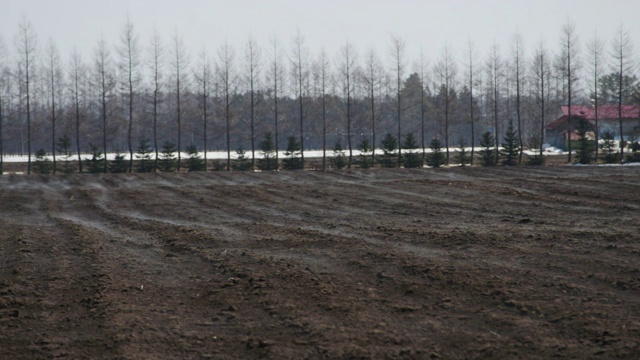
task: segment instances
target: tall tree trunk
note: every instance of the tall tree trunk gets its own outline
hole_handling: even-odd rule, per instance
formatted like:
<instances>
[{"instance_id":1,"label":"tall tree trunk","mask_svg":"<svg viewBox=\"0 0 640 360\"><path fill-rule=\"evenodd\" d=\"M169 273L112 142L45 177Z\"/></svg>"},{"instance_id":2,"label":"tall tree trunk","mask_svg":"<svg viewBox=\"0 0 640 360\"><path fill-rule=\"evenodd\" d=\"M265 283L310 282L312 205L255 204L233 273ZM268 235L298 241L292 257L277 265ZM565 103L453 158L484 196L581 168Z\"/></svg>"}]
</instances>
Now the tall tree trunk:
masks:
<instances>
[{"instance_id":1,"label":"tall tree trunk","mask_svg":"<svg viewBox=\"0 0 640 360\"><path fill-rule=\"evenodd\" d=\"M420 74L421 96L421 110L421 136L422 158L422 164L426 164L426 144L425 133L426 111L426 103L425 80L424 68L425 68L423 53L421 51L420 60Z\"/></svg>"},{"instance_id":2,"label":"tall tree trunk","mask_svg":"<svg viewBox=\"0 0 640 360\"><path fill-rule=\"evenodd\" d=\"M273 46L273 72L274 94L274 120L275 154L275 170L278 171L279 169L279 117L278 98L279 82L280 70L278 62L278 56L279 52L277 45L277 40L274 38L272 42Z\"/></svg>"},{"instance_id":3,"label":"tall tree trunk","mask_svg":"<svg viewBox=\"0 0 640 360\"><path fill-rule=\"evenodd\" d=\"M226 129L227 161L227 171L231 171L231 154L230 133L231 127L230 98L229 89L227 85L225 92L225 107Z\"/></svg>"},{"instance_id":4,"label":"tall tree trunk","mask_svg":"<svg viewBox=\"0 0 640 360\"><path fill-rule=\"evenodd\" d=\"M206 165L207 161L208 139L207 133L208 129L208 111L207 106L208 96L204 95L203 98L203 137L204 167L204 171L207 171L207 167ZM204 90L205 91L205 95L206 93L207 89L206 90L206 84Z\"/></svg>"},{"instance_id":5,"label":"tall tree trunk","mask_svg":"<svg viewBox=\"0 0 640 360\"><path fill-rule=\"evenodd\" d=\"M209 75L205 64L204 64L202 77L203 76L202 82L203 86L203 127L204 165L203 169L206 173L207 170L207 160L208 140L208 136L207 134L208 128L208 77ZM206 61L206 59L203 60Z\"/></svg>"},{"instance_id":6,"label":"tall tree trunk","mask_svg":"<svg viewBox=\"0 0 640 360\"><path fill-rule=\"evenodd\" d=\"M55 63L53 43L51 44L49 61L50 69L50 75L51 107L52 141L52 151L53 167L52 171L54 175L57 169L56 154L56 101L55 90L56 84L55 71L56 73Z\"/></svg>"},{"instance_id":7,"label":"tall tree trunk","mask_svg":"<svg viewBox=\"0 0 640 360\"><path fill-rule=\"evenodd\" d=\"M73 70L74 86L73 90L74 94L75 115L76 125L76 144L77 156L78 160L79 172L82 173L83 171L83 162L81 158L80 130L80 115L79 82L78 55L74 53L74 60L73 58L74 66Z\"/></svg>"},{"instance_id":8,"label":"tall tree trunk","mask_svg":"<svg viewBox=\"0 0 640 360\"><path fill-rule=\"evenodd\" d=\"M522 164L524 144L523 139L523 133L521 111L521 69L521 52L520 35L516 33L516 44L515 53L516 57L515 61L516 73L516 109L517 121L518 137L520 145L518 157L518 162Z\"/></svg>"},{"instance_id":9,"label":"tall tree trunk","mask_svg":"<svg viewBox=\"0 0 640 360\"><path fill-rule=\"evenodd\" d=\"M182 110L181 91L180 70L178 65L177 70L176 85L177 119L177 151L178 155L177 164L177 171L180 171L181 165L181 153L182 145L181 147L182 133Z\"/></svg>"},{"instance_id":10,"label":"tall tree trunk","mask_svg":"<svg viewBox=\"0 0 640 360\"><path fill-rule=\"evenodd\" d=\"M154 70L154 80L153 103L153 128L154 150L155 154L154 163L154 171L157 171L159 158L157 130L158 124L158 106L159 98L158 100L159 92L159 84L158 63L157 56L154 61L155 65Z\"/></svg>"},{"instance_id":11,"label":"tall tree trunk","mask_svg":"<svg viewBox=\"0 0 640 360\"><path fill-rule=\"evenodd\" d=\"M624 134L622 113L623 97L623 57L621 53L620 57L620 61L619 82L618 111L618 115L620 135L620 161L624 161Z\"/></svg>"},{"instance_id":12,"label":"tall tree trunk","mask_svg":"<svg viewBox=\"0 0 640 360\"><path fill-rule=\"evenodd\" d=\"M326 137L327 133L326 114L326 101L325 86L324 81L323 79L322 92L322 113L323 135L323 152L322 167L323 171L326 171Z\"/></svg>"},{"instance_id":13,"label":"tall tree trunk","mask_svg":"<svg viewBox=\"0 0 640 360\"><path fill-rule=\"evenodd\" d=\"M474 55L473 51L474 49L473 44L469 41L469 88L470 94L469 99L470 101L469 106L471 134L471 142L470 165L473 165L474 161L475 149L475 127L474 106L474 102L473 91L474 87L473 74L473 60Z\"/></svg>"},{"instance_id":14,"label":"tall tree trunk","mask_svg":"<svg viewBox=\"0 0 640 360\"><path fill-rule=\"evenodd\" d=\"M321 54L320 60L321 94L322 98L321 102L322 112L322 145L323 151L322 166L322 170L326 172L326 152L327 146L326 142L327 132L327 115L326 90L327 68L328 67L326 57L326 53L323 51Z\"/></svg>"},{"instance_id":15,"label":"tall tree trunk","mask_svg":"<svg viewBox=\"0 0 640 360\"><path fill-rule=\"evenodd\" d=\"M107 114L106 83L106 76L104 67L103 66L102 77L102 94L101 98L102 110L103 144L103 152L104 156L103 167L103 172L106 173L108 172L107 151Z\"/></svg>"},{"instance_id":16,"label":"tall tree trunk","mask_svg":"<svg viewBox=\"0 0 640 360\"><path fill-rule=\"evenodd\" d=\"M133 101L134 97L133 88L133 73L132 75L133 70L131 62L129 62L128 83L129 92L128 96L129 104L129 110L128 114L129 116L128 121L129 119L128 126L128 146L130 158L129 163L129 172L131 173L133 170L133 147L132 143L133 121Z\"/></svg>"},{"instance_id":17,"label":"tall tree trunk","mask_svg":"<svg viewBox=\"0 0 640 360\"><path fill-rule=\"evenodd\" d=\"M397 129L398 151L398 167L401 167L402 161L402 145L401 122L401 114L402 110L401 103L401 80L402 82L401 73L401 68L399 62L399 57L398 55L397 76Z\"/></svg>"},{"instance_id":18,"label":"tall tree trunk","mask_svg":"<svg viewBox=\"0 0 640 360\"><path fill-rule=\"evenodd\" d=\"M404 75L404 65L403 60L405 53L405 42L399 38L395 37L392 37L391 50L391 54L394 66L395 66L396 88L396 105L397 127L398 153L397 166L400 167L402 163L402 85L402 78Z\"/></svg>"},{"instance_id":19,"label":"tall tree trunk","mask_svg":"<svg viewBox=\"0 0 640 360\"><path fill-rule=\"evenodd\" d=\"M348 168L352 168L353 157L352 134L352 115L351 110L352 106L351 87L351 56L352 58L351 49L349 43L347 42L344 53L345 57L346 82L347 108L347 137L349 152Z\"/></svg>"},{"instance_id":20,"label":"tall tree trunk","mask_svg":"<svg viewBox=\"0 0 640 360\"><path fill-rule=\"evenodd\" d=\"M251 70L250 91L250 123L251 129L250 133L251 139L252 166L252 169L255 169L256 165L255 148L255 123L254 125L255 119L255 98L253 73L253 69Z\"/></svg>"},{"instance_id":21,"label":"tall tree trunk","mask_svg":"<svg viewBox=\"0 0 640 360\"><path fill-rule=\"evenodd\" d=\"M372 137L372 145L371 143L372 151L372 166L376 165L375 164L376 137L375 104L375 92L373 78L373 70L371 73L371 85L370 89L371 93L370 92L371 100L371 115Z\"/></svg>"},{"instance_id":22,"label":"tall tree trunk","mask_svg":"<svg viewBox=\"0 0 640 360\"><path fill-rule=\"evenodd\" d=\"M4 144L3 140L4 136L3 129L4 131L4 124L3 101L3 91L2 76L0 73L0 174L3 174L4 170L4 160L3 162L4 154Z\"/></svg>"},{"instance_id":23,"label":"tall tree trunk","mask_svg":"<svg viewBox=\"0 0 640 360\"><path fill-rule=\"evenodd\" d=\"M30 66L29 57L30 55L27 51L26 58L27 58L25 66L26 93L27 131L27 148L28 156L27 175L31 174L31 156L32 152L31 147L32 143L31 130L31 119L30 86L30 76L29 72Z\"/></svg>"}]
</instances>

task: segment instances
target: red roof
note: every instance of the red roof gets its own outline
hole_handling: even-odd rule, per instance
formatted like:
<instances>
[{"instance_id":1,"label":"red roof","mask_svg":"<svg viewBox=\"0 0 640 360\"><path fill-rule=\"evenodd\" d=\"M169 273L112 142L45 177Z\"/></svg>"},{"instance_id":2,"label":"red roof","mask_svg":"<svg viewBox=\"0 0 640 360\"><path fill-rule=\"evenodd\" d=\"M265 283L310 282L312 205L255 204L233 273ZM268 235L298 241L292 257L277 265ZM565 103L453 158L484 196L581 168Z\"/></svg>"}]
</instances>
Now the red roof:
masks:
<instances>
[{"instance_id":1,"label":"red roof","mask_svg":"<svg viewBox=\"0 0 640 360\"><path fill-rule=\"evenodd\" d=\"M545 128L550 130L561 129L566 129L567 125L568 115L564 115L554 120L546 125ZM572 112L572 118L574 119L574 123L572 124L572 128L574 128L574 132L577 125L575 119L579 116L574 116ZM592 123L590 120L587 122Z\"/></svg>"},{"instance_id":2,"label":"red roof","mask_svg":"<svg viewBox=\"0 0 640 360\"><path fill-rule=\"evenodd\" d=\"M600 105L598 108L598 118L603 120L610 119L618 119L618 105ZM571 106L571 116L583 117L588 120L595 120L595 107L578 106ZM640 118L640 106L636 105L622 105L622 119L635 119ZM569 106L561 106L563 115L568 115L569 111Z\"/></svg>"},{"instance_id":3,"label":"red roof","mask_svg":"<svg viewBox=\"0 0 640 360\"><path fill-rule=\"evenodd\" d=\"M547 124L545 128L551 130L556 129L561 127L566 128L566 122L568 118L567 114L560 117Z\"/></svg>"}]
</instances>

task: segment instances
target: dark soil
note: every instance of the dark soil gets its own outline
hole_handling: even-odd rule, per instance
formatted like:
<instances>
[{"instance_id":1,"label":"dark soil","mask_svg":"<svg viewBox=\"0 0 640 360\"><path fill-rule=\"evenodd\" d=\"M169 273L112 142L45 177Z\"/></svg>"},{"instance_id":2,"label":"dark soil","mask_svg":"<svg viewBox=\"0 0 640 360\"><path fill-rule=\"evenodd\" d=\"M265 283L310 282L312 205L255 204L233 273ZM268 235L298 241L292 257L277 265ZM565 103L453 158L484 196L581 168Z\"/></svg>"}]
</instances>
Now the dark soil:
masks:
<instances>
[{"instance_id":1,"label":"dark soil","mask_svg":"<svg viewBox=\"0 0 640 360\"><path fill-rule=\"evenodd\" d=\"M519 167L511 168L462 168L427 170L360 170L336 172L224 173L22 176L0 176L0 359L81 358L207 358L224 359L273 358L399 358L487 359L612 358L637 359L640 355L640 167Z\"/></svg>"}]
</instances>

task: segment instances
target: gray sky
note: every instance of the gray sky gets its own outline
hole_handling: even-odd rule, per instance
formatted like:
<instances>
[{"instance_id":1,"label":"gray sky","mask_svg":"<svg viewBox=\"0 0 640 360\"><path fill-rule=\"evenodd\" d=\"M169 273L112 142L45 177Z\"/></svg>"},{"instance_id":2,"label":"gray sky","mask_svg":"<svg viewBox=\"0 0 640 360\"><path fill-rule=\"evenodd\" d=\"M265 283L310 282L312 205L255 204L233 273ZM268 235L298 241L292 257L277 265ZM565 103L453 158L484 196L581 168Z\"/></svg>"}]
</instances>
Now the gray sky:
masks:
<instances>
[{"instance_id":1,"label":"gray sky","mask_svg":"<svg viewBox=\"0 0 640 360\"><path fill-rule=\"evenodd\" d=\"M415 60L422 49L427 59L434 60L446 41L461 59L469 37L475 43L481 56L487 54L494 41L500 46L502 52L509 50L511 37L517 31L523 36L528 54L542 38L551 51L556 49L561 28L569 18L575 23L583 49L596 30L604 40L610 41L621 23L630 32L637 52L640 56L640 1L634 0L367 0L146 0L0 0L0 35L12 50L19 22L24 15L35 27L41 47L52 37L65 59L75 46L87 57L92 55L94 47L102 35L109 44L115 44L128 14L145 46L148 42L149 36L155 25L166 44L176 31L182 35L188 50L193 55L205 47L212 54L227 39L239 52L251 33L261 47L268 46L270 37L275 34L281 44L287 46L298 29L306 40L307 47L314 53L324 48L333 56L348 38L361 54L371 47L375 47L382 58L386 59L390 36L394 35L405 39L411 60Z\"/></svg>"}]
</instances>

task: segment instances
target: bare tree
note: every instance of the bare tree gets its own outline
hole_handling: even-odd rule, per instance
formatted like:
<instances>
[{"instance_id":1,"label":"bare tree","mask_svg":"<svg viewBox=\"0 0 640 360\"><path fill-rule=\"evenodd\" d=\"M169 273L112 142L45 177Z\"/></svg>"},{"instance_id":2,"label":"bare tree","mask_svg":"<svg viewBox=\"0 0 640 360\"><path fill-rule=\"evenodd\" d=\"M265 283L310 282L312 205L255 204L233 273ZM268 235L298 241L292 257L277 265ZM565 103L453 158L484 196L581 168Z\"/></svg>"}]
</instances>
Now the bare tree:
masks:
<instances>
[{"instance_id":1,"label":"bare tree","mask_svg":"<svg viewBox=\"0 0 640 360\"><path fill-rule=\"evenodd\" d=\"M216 66L217 81L219 82L224 100L224 117L226 121L226 134L227 156L227 170L231 172L231 141L230 137L231 127L231 123L233 116L231 105L233 100L232 96L236 94L238 83L238 79L234 65L235 57L235 51L226 41L218 50L218 62Z\"/></svg>"},{"instance_id":2,"label":"bare tree","mask_svg":"<svg viewBox=\"0 0 640 360\"><path fill-rule=\"evenodd\" d=\"M51 132L52 140L51 144L53 163L53 173L55 173L57 169L56 162L56 130L57 110L56 106L58 99L56 99L56 94L59 90L61 84L62 70L59 53L52 39L50 39L48 44L46 64L46 69L50 94L50 111L52 131Z\"/></svg>"},{"instance_id":3,"label":"bare tree","mask_svg":"<svg viewBox=\"0 0 640 360\"><path fill-rule=\"evenodd\" d=\"M560 54L563 66L561 68L563 72L563 77L566 82L566 97L568 108L567 128L568 156L568 162L572 162L572 146L571 135L573 131L572 122L572 103L575 95L577 82L579 78L577 76L580 66L578 40L575 28L575 24L569 20L562 28L560 45L562 49Z\"/></svg>"},{"instance_id":4,"label":"bare tree","mask_svg":"<svg viewBox=\"0 0 640 360\"><path fill-rule=\"evenodd\" d=\"M446 163L449 164L450 160L450 147L449 143L450 133L449 135L450 120L453 110L454 92L457 73L457 68L454 54L448 44L446 44L442 49L439 60L435 67L435 71L439 81L440 81L440 87L443 91L444 101L441 111L444 119L445 135Z\"/></svg>"},{"instance_id":5,"label":"bare tree","mask_svg":"<svg viewBox=\"0 0 640 360\"><path fill-rule=\"evenodd\" d=\"M203 127L204 164L204 171L208 170L206 165L207 161L208 138L207 134L208 130L209 106L209 100L213 75L210 58L204 48L203 49L200 54L198 67L194 73L194 77L199 86L201 99Z\"/></svg>"},{"instance_id":6,"label":"bare tree","mask_svg":"<svg viewBox=\"0 0 640 360\"><path fill-rule=\"evenodd\" d=\"M273 97L274 127L275 149L275 156L276 168L278 167L279 161L279 117L280 113L279 108L279 95L282 91L284 71L280 59L280 49L278 45L277 39L274 35L271 40L271 44L272 50L271 57L270 71L268 75L270 81L273 85Z\"/></svg>"},{"instance_id":7,"label":"bare tree","mask_svg":"<svg viewBox=\"0 0 640 360\"><path fill-rule=\"evenodd\" d=\"M322 144L323 149L322 166L322 170L326 171L326 154L327 146L326 142L327 132L327 88L331 75L330 76L329 61L326 53L323 49L320 53L314 66L314 79L316 91L316 97L320 97L320 115L322 123Z\"/></svg>"},{"instance_id":8,"label":"bare tree","mask_svg":"<svg viewBox=\"0 0 640 360\"><path fill-rule=\"evenodd\" d=\"M376 100L378 97L378 93L384 85L384 70L380 60L373 48L367 52L366 59L365 69L363 72L363 82L366 88L370 102L369 106L371 126L372 141L371 145L373 150L372 153L372 164L375 164L376 132L377 107Z\"/></svg>"},{"instance_id":9,"label":"bare tree","mask_svg":"<svg viewBox=\"0 0 640 360\"><path fill-rule=\"evenodd\" d=\"M304 126L305 110L304 106L305 88L305 84L308 80L308 76L309 76L307 67L308 63L308 51L304 44L305 39L304 38L299 31L298 31L292 42L292 55L291 59L292 65L292 76L295 83L294 89L298 99L299 112L301 159L301 168L304 169L305 165L304 148L305 150L304 139Z\"/></svg>"},{"instance_id":10,"label":"bare tree","mask_svg":"<svg viewBox=\"0 0 640 360\"><path fill-rule=\"evenodd\" d=\"M504 80L504 63L502 58L500 56L498 46L495 42L491 49L490 55L487 62L487 74L491 95L490 99L492 103L491 110L493 116L494 126L495 148L495 156L494 158L497 165L499 154L500 139L499 135L500 125L500 106L499 106L502 95L502 88Z\"/></svg>"},{"instance_id":11,"label":"bare tree","mask_svg":"<svg viewBox=\"0 0 640 360\"><path fill-rule=\"evenodd\" d=\"M183 103L184 102L183 95L188 85L187 71L188 67L188 58L186 50L184 46L183 39L176 33L173 40L173 62L172 66L174 73L173 73L175 84L176 108L177 136L177 153L178 157L177 162L177 168L180 172L181 165L182 137Z\"/></svg>"},{"instance_id":12,"label":"bare tree","mask_svg":"<svg viewBox=\"0 0 640 360\"><path fill-rule=\"evenodd\" d=\"M524 63L525 59L523 42L522 37L519 33L516 33L513 38L513 42L512 44L513 48L512 52L513 56L513 66L516 89L516 106L517 128L520 145L524 144L523 137L522 114L522 91L524 83L524 70L525 68ZM523 149L522 145L519 150L519 163L522 163Z\"/></svg>"},{"instance_id":13,"label":"bare tree","mask_svg":"<svg viewBox=\"0 0 640 360\"><path fill-rule=\"evenodd\" d=\"M160 94L162 81L161 77L163 64L164 51L160 37L156 29L154 29L149 46L149 58L151 74L153 78L152 85L153 94L152 101L153 136L155 154L154 165L154 172L158 167L159 154L158 135L158 126L159 108L161 101ZM206 158L206 151L205 153L205 160ZM206 166L206 159L205 161L205 168Z\"/></svg>"},{"instance_id":14,"label":"bare tree","mask_svg":"<svg viewBox=\"0 0 640 360\"><path fill-rule=\"evenodd\" d=\"M111 62L109 50L103 37L98 43L94 53L95 61L95 83L98 93L102 123L102 143L104 157L103 172L108 172L107 151L107 127L109 100L114 87L115 87L115 83L111 69Z\"/></svg>"},{"instance_id":15,"label":"bare tree","mask_svg":"<svg viewBox=\"0 0 640 360\"><path fill-rule=\"evenodd\" d=\"M539 156L543 157L544 132L546 121L546 116L551 98L551 90L550 86L551 82L551 66L549 56L545 47L541 41L535 52L532 64L532 79L536 109L535 113L540 120L539 128L540 132L538 146L539 144Z\"/></svg>"},{"instance_id":16,"label":"bare tree","mask_svg":"<svg viewBox=\"0 0 640 360\"><path fill-rule=\"evenodd\" d=\"M356 60L357 54L351 42L347 41L344 46L341 47L338 59L337 60L337 67L340 75L341 85L346 107L345 112L347 123L347 141L349 152L348 167L351 168L353 159L352 130L353 114L353 105L355 86L355 82L358 70Z\"/></svg>"},{"instance_id":17,"label":"bare tree","mask_svg":"<svg viewBox=\"0 0 640 360\"><path fill-rule=\"evenodd\" d=\"M426 84L428 83L427 78L427 63L425 59L422 51L421 50L419 63L418 65L419 69L418 70L420 78L421 89L420 96L420 109L421 131L422 162L423 164L426 163L426 137L425 130L426 124L427 102L427 91Z\"/></svg>"},{"instance_id":18,"label":"bare tree","mask_svg":"<svg viewBox=\"0 0 640 360\"><path fill-rule=\"evenodd\" d=\"M139 56L140 51L138 37L134 30L133 22L128 18L120 34L120 46L118 50L120 58L120 69L126 78L126 84L124 84L127 92L128 125L127 138L129 153L129 172L133 172L133 150L132 139L134 111L134 86L137 86L140 81L140 77L138 69L140 63Z\"/></svg>"},{"instance_id":19,"label":"bare tree","mask_svg":"<svg viewBox=\"0 0 640 360\"><path fill-rule=\"evenodd\" d=\"M402 113L403 107L402 100L402 82L404 78L405 68L405 61L406 45L404 40L398 37L392 36L389 52L392 63L392 67L395 77L396 103L397 128L398 150L398 167L400 167L402 163L402 140Z\"/></svg>"},{"instance_id":20,"label":"bare tree","mask_svg":"<svg viewBox=\"0 0 640 360\"><path fill-rule=\"evenodd\" d=\"M468 78L469 96L469 105L468 114L470 126L471 139L471 143L470 164L473 165L475 152L475 105L474 90L477 80L478 79L474 80L475 70L475 66L478 55L475 46L471 40L469 39L467 49L468 61L467 65L468 69L467 78Z\"/></svg>"},{"instance_id":21,"label":"bare tree","mask_svg":"<svg viewBox=\"0 0 640 360\"><path fill-rule=\"evenodd\" d=\"M27 174L31 173L32 138L31 133L31 95L32 77L34 70L37 45L37 37L32 25L26 18L23 18L19 25L19 31L15 39L18 52L20 55L20 66L23 70L23 76L21 80L25 87L26 104L27 126L27 147L28 155Z\"/></svg>"},{"instance_id":22,"label":"bare tree","mask_svg":"<svg viewBox=\"0 0 640 360\"><path fill-rule=\"evenodd\" d=\"M256 137L255 134L255 126L257 99L256 94L256 90L259 85L260 74L261 68L260 69L261 52L254 38L250 37L246 43L245 54L245 74L249 92L250 122L251 149L252 157L252 169L256 169L255 142Z\"/></svg>"},{"instance_id":23,"label":"bare tree","mask_svg":"<svg viewBox=\"0 0 640 360\"><path fill-rule=\"evenodd\" d=\"M634 67L633 58L633 45L628 31L621 24L612 43L611 54L613 62L612 63L612 68L618 77L617 81L618 91L617 95L620 138L620 159L624 160L624 133L622 113L624 94L624 77L630 75L632 72Z\"/></svg>"},{"instance_id":24,"label":"bare tree","mask_svg":"<svg viewBox=\"0 0 640 360\"><path fill-rule=\"evenodd\" d=\"M83 77L87 70L82 61L81 56L76 49L71 53L69 78L71 79L70 88L73 100L73 104L75 119L75 128L76 132L75 136L76 140L76 148L78 160L79 172L83 172L83 164L81 156L81 143L80 139L81 117L81 85L84 81Z\"/></svg>"},{"instance_id":25,"label":"bare tree","mask_svg":"<svg viewBox=\"0 0 640 360\"><path fill-rule=\"evenodd\" d=\"M2 37L0 37L0 174L3 174L4 164L4 111L5 83L5 67L7 57L5 44Z\"/></svg>"},{"instance_id":26,"label":"bare tree","mask_svg":"<svg viewBox=\"0 0 640 360\"><path fill-rule=\"evenodd\" d=\"M598 82L602 74L602 58L605 44L598 36L597 32L595 32L593 37L587 47L589 52L592 78L592 96L591 101L593 102L595 117L595 157L598 158L599 148L598 144L599 134L599 115L598 111L599 105L599 95L598 91L599 89Z\"/></svg>"}]
</instances>

